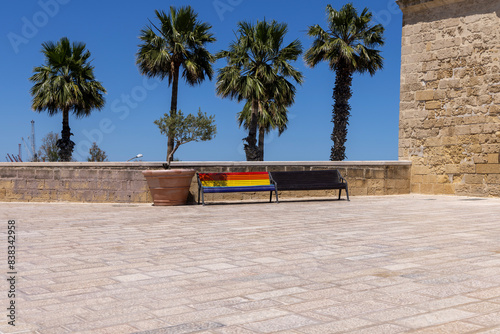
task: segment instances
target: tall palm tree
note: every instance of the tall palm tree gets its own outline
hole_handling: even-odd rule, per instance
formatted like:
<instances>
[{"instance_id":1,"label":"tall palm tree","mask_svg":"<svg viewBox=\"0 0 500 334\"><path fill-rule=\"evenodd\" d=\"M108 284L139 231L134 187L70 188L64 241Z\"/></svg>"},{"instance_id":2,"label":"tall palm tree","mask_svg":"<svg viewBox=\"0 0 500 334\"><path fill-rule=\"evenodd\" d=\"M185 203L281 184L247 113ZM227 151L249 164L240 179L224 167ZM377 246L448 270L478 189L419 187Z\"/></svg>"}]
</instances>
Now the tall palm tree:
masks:
<instances>
[{"instance_id":1,"label":"tall palm tree","mask_svg":"<svg viewBox=\"0 0 500 334\"><path fill-rule=\"evenodd\" d=\"M333 97L335 101L333 109L333 120L334 126L331 138L334 143L331 150L330 160L335 161L345 160L345 145L347 134L347 128L350 111L349 99L352 95L351 87L353 74L369 72L371 76L383 66L383 59L380 55L380 51L375 48L384 44L383 36L384 28L381 24L371 25L372 15L366 7L359 16L352 4L346 4L338 11L327 5L326 10L328 18L328 31L324 31L319 25L309 26L308 35L315 38L314 42L304 55L304 59L309 66L314 67L321 61L327 61L331 70L336 72L336 77Z\"/></svg>"},{"instance_id":2,"label":"tall palm tree","mask_svg":"<svg viewBox=\"0 0 500 334\"><path fill-rule=\"evenodd\" d=\"M265 135L274 129L278 129L278 135L280 135L287 129L288 119L288 110L286 106L278 105L273 101L268 101L263 104L262 112L260 113L257 121L258 125L258 149L262 156L262 160L264 160L264 145ZM251 103L247 102L242 111L237 114L237 120L240 127L243 126L247 131L250 125L252 112Z\"/></svg>"},{"instance_id":3,"label":"tall palm tree","mask_svg":"<svg viewBox=\"0 0 500 334\"><path fill-rule=\"evenodd\" d=\"M263 152L257 145L257 133L259 116L263 113L265 102L273 100L279 105L288 106L294 103L295 86L286 79L291 78L301 85L303 78L302 74L289 63L296 60L303 50L301 44L297 39L283 47L283 41L287 31L287 25L276 21L268 22L264 20L253 25L247 22L238 22L237 40L231 43L228 50L217 53L216 58L225 58L228 65L218 71L216 92L219 96L226 97L240 101L245 100L250 103L252 112L248 124L249 135L244 139L246 142L244 147L247 161L263 161Z\"/></svg>"},{"instance_id":4,"label":"tall palm tree","mask_svg":"<svg viewBox=\"0 0 500 334\"><path fill-rule=\"evenodd\" d=\"M95 79L93 69L89 59L91 55L84 43L78 42L72 43L64 36L58 43L48 42L42 44L42 52L45 57L45 65L33 68L34 74L30 79L34 84L30 91L32 96L32 109L38 112L47 111L50 116L63 112L63 126L61 134L61 139L57 140L57 144L60 161L70 161L75 143L70 139L72 135L69 123L69 115L70 111L77 117L89 116L94 109L101 110L105 103L103 95L106 91L100 82Z\"/></svg>"},{"instance_id":5,"label":"tall palm tree","mask_svg":"<svg viewBox=\"0 0 500 334\"><path fill-rule=\"evenodd\" d=\"M174 116L177 112L178 89L180 69L182 66L182 76L188 84L193 86L202 83L206 76L211 81L213 73L212 64L215 60L214 56L206 49L206 45L216 40L210 32L212 26L197 19L198 15L190 6L182 7L177 10L171 6L169 14L156 10L155 14L161 25L157 26L150 21L151 25L143 29L139 37L142 42L136 56L136 62L142 75L150 77L168 78L168 83L172 87L170 111L170 115ZM167 160L169 156L174 148L174 137L169 135L167 146Z\"/></svg>"}]
</instances>

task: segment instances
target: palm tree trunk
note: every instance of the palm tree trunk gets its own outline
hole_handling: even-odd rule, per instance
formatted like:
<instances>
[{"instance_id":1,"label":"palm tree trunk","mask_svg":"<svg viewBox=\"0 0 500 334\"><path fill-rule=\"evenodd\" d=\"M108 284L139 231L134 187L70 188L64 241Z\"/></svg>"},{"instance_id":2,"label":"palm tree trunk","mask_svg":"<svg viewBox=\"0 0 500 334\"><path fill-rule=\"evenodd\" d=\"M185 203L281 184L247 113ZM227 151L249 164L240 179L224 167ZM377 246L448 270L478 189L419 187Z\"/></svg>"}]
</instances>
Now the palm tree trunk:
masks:
<instances>
[{"instance_id":1,"label":"palm tree trunk","mask_svg":"<svg viewBox=\"0 0 500 334\"><path fill-rule=\"evenodd\" d=\"M176 114L177 112L178 86L179 78L179 69L180 65L172 65L175 67L173 71L172 88L171 100L170 115L172 116ZM169 165L174 157L172 153L175 144L173 136L169 135L167 141L167 161ZM173 133L172 129L168 132Z\"/></svg>"},{"instance_id":2,"label":"palm tree trunk","mask_svg":"<svg viewBox=\"0 0 500 334\"><path fill-rule=\"evenodd\" d=\"M63 125L61 133L61 139L58 140L56 144L59 149L58 153L61 161L71 161L73 149L75 144L70 138L72 134L69 125L69 109L65 109L62 113L63 113L63 120L62 125Z\"/></svg>"},{"instance_id":3,"label":"palm tree trunk","mask_svg":"<svg viewBox=\"0 0 500 334\"><path fill-rule=\"evenodd\" d=\"M257 138L258 116L259 102L256 100L252 100L252 107L251 120L249 126L249 135L245 139L247 143L244 146L247 161L258 161L259 155L257 144Z\"/></svg>"},{"instance_id":4,"label":"palm tree trunk","mask_svg":"<svg viewBox=\"0 0 500 334\"><path fill-rule=\"evenodd\" d=\"M265 129L261 126L259 127L258 146L258 151L259 157L258 161L264 161L264 145L265 133Z\"/></svg>"},{"instance_id":5,"label":"palm tree trunk","mask_svg":"<svg viewBox=\"0 0 500 334\"><path fill-rule=\"evenodd\" d=\"M333 130L331 138L334 143L331 149L330 161L341 161L346 158L345 151L345 144L347 136L347 127L351 108L349 104L349 100L352 95L351 87L352 83L352 73L348 66L344 64L340 64L337 68L335 85L333 93L334 104L333 109L333 117L332 121L334 124Z\"/></svg>"}]
</instances>

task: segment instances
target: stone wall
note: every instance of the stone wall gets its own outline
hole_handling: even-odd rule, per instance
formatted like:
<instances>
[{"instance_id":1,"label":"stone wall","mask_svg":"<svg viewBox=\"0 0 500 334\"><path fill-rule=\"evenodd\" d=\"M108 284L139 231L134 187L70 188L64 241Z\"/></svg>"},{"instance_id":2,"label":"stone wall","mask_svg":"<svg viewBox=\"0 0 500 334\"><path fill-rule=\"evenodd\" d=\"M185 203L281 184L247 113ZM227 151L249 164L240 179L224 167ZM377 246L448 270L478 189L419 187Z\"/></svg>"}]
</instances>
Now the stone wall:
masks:
<instances>
[{"instance_id":1,"label":"stone wall","mask_svg":"<svg viewBox=\"0 0 500 334\"><path fill-rule=\"evenodd\" d=\"M71 163L0 163L0 201L47 202L89 202L148 203L152 201L146 182L141 171L148 169L162 169L162 163L140 163L136 162L124 163L107 162L103 163L69 162ZM234 162L174 162L171 168L192 168L200 172L225 172L292 170L338 169L348 182L350 195L385 195L406 194L410 193L410 162L401 162ZM206 194L206 202L217 201L268 199L268 193L231 193L229 194ZM337 191L315 191L301 192L282 192L283 199L296 197L323 196L332 196ZM197 187L196 178L192 180L190 201L194 203L197 199Z\"/></svg>"},{"instance_id":2,"label":"stone wall","mask_svg":"<svg viewBox=\"0 0 500 334\"><path fill-rule=\"evenodd\" d=\"M403 13L399 148L399 160L412 160L412 192L421 193L484 196L500 196L500 64L499 60L500 38L500 1L482 0L398 0Z\"/></svg>"},{"instance_id":3,"label":"stone wall","mask_svg":"<svg viewBox=\"0 0 500 334\"><path fill-rule=\"evenodd\" d=\"M122 203L133 202L147 202L151 200L144 177L140 171L149 168L147 164L123 163L71 163L0 163L0 201L19 201L28 202L35 201L50 202L59 201L82 202L118 202ZM157 168L157 164L153 164L153 168Z\"/></svg>"}]
</instances>

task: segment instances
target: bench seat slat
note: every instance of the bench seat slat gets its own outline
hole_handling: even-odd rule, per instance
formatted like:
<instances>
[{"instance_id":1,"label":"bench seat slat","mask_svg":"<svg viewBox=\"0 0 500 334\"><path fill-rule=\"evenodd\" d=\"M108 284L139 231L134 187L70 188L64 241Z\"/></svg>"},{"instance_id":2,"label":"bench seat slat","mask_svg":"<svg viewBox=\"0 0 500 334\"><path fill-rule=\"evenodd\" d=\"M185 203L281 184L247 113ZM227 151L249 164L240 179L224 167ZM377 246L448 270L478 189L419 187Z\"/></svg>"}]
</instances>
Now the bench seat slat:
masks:
<instances>
[{"instance_id":1,"label":"bench seat slat","mask_svg":"<svg viewBox=\"0 0 500 334\"><path fill-rule=\"evenodd\" d=\"M314 190L337 189L347 189L347 184L345 183L319 183L315 184L311 183L297 184L291 184L279 183L277 184L279 192L280 191L291 190Z\"/></svg>"},{"instance_id":2,"label":"bench seat slat","mask_svg":"<svg viewBox=\"0 0 500 334\"><path fill-rule=\"evenodd\" d=\"M276 190L274 185L259 185L257 186L239 186L229 187L225 186L221 187L204 187L203 190L206 193L215 193L236 192L246 192L267 191L272 191Z\"/></svg>"},{"instance_id":3,"label":"bench seat slat","mask_svg":"<svg viewBox=\"0 0 500 334\"><path fill-rule=\"evenodd\" d=\"M199 173L199 179L202 181L217 181L238 180L269 180L269 174L266 172L249 172L247 173Z\"/></svg>"},{"instance_id":4,"label":"bench seat slat","mask_svg":"<svg viewBox=\"0 0 500 334\"><path fill-rule=\"evenodd\" d=\"M229 187L248 186L269 185L271 184L269 180L269 179L265 180L238 180L216 181L201 181L203 187Z\"/></svg>"}]
</instances>

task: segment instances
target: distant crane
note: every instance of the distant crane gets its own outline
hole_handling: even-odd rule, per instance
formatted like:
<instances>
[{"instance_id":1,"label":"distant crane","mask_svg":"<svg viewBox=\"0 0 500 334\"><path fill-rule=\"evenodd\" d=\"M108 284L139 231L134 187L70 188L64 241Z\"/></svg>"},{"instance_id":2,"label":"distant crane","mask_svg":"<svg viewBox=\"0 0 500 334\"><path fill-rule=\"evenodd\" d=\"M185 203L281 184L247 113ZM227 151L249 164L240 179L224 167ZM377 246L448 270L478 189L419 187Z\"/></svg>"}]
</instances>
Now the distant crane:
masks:
<instances>
[{"instance_id":1,"label":"distant crane","mask_svg":"<svg viewBox=\"0 0 500 334\"><path fill-rule=\"evenodd\" d=\"M22 160L19 156L15 156L14 154L11 155L7 153L7 155L8 159L12 162L22 162Z\"/></svg>"},{"instance_id":2,"label":"distant crane","mask_svg":"<svg viewBox=\"0 0 500 334\"><path fill-rule=\"evenodd\" d=\"M24 145L29 155L29 161L33 161L34 159L33 160L34 156L33 153L27 144L23 137L21 138ZM29 141L29 138L28 139Z\"/></svg>"},{"instance_id":3,"label":"distant crane","mask_svg":"<svg viewBox=\"0 0 500 334\"><path fill-rule=\"evenodd\" d=\"M31 150L33 153L33 157L35 161L39 159L36 158L38 158L36 153L35 138L35 121L33 120L31 120Z\"/></svg>"},{"instance_id":4,"label":"distant crane","mask_svg":"<svg viewBox=\"0 0 500 334\"><path fill-rule=\"evenodd\" d=\"M31 132L31 147L33 154L33 161L37 161L37 156L35 142L35 123L33 119L31 122L32 127Z\"/></svg>"},{"instance_id":5,"label":"distant crane","mask_svg":"<svg viewBox=\"0 0 500 334\"><path fill-rule=\"evenodd\" d=\"M29 158L30 161L37 161L37 156L35 142L35 131L34 120L32 120L31 123L32 126L31 131L31 136L27 138L30 143L29 147L28 144L24 139L23 137L21 138L24 145L30 157Z\"/></svg>"},{"instance_id":6,"label":"distant crane","mask_svg":"<svg viewBox=\"0 0 500 334\"><path fill-rule=\"evenodd\" d=\"M8 154L7 152L6 161L8 162L10 159L10 162L23 162L22 157L21 143L20 145L19 143L19 151L17 156L14 154Z\"/></svg>"}]
</instances>

